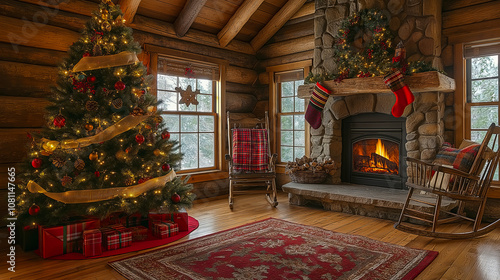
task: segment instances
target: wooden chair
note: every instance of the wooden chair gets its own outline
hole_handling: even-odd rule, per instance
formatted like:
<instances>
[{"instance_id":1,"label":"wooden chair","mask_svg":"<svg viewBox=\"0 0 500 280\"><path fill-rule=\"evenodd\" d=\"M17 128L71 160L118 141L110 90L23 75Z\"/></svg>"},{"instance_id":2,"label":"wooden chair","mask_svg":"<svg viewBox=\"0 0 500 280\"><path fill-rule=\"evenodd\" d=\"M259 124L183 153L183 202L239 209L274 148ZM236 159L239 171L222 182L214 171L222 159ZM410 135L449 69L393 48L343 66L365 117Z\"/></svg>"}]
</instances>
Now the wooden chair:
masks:
<instances>
[{"instance_id":1,"label":"wooden chair","mask_svg":"<svg viewBox=\"0 0 500 280\"><path fill-rule=\"evenodd\" d=\"M488 224L482 222L483 214L487 199L487 193L499 162L498 136L500 132L500 127L491 124L468 173L452 168L431 164L415 159L407 158L409 169L409 179L406 185L410 189L399 219L395 225L396 229L410 233L425 236L452 239L471 238L483 235L493 230L500 223L500 219ZM473 226L458 232L448 229L443 232L443 224L463 220L471 222ZM422 190L435 196L435 203L428 203L412 197L416 190ZM441 208L441 202L444 196L457 201L456 211L446 211ZM411 201L430 205L434 207L433 214L417 210L410 205ZM465 203L470 208L477 209L477 213L468 217L465 212ZM428 227L417 226L416 223L423 223Z\"/></svg>"},{"instance_id":2,"label":"wooden chair","mask_svg":"<svg viewBox=\"0 0 500 280\"><path fill-rule=\"evenodd\" d=\"M277 198L275 164L277 157L276 153L271 155L270 149L269 126L269 119L267 111L264 120L256 120L255 122L235 123L230 120L230 113L227 111L228 135L229 153L225 157L229 165L229 179L230 183L229 190L229 207L233 210L233 204L234 196L238 194L259 193L265 194L266 199L271 206L275 207L278 205ZM252 159L244 159L237 149L241 148L244 145L260 145L259 149L260 153L261 164L256 168L252 164ZM254 135L254 133L259 133L255 138L262 137L264 141L252 141L251 136L249 141L241 141L241 143L234 137L236 133L251 133L248 135ZM247 161L248 165L241 165L241 160ZM248 187L256 187L263 186L265 190Z\"/></svg>"}]
</instances>

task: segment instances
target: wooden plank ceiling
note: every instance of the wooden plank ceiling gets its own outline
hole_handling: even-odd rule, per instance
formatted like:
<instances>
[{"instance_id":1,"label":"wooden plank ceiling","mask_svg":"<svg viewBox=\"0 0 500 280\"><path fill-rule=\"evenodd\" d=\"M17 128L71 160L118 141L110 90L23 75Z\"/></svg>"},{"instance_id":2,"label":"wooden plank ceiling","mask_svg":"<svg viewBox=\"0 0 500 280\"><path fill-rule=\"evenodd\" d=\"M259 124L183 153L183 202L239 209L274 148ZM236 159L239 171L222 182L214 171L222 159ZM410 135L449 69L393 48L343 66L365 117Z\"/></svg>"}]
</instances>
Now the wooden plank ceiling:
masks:
<instances>
[{"instance_id":1,"label":"wooden plank ceiling","mask_svg":"<svg viewBox=\"0 0 500 280\"><path fill-rule=\"evenodd\" d=\"M175 0L117 0L124 12L128 24L139 29L145 25L151 28L162 29L167 36L174 35L179 38L191 41L201 39L199 42L212 42L207 45L248 53L255 54L287 21L295 17L306 16L314 14L314 1L300 0Z\"/></svg>"}]
</instances>

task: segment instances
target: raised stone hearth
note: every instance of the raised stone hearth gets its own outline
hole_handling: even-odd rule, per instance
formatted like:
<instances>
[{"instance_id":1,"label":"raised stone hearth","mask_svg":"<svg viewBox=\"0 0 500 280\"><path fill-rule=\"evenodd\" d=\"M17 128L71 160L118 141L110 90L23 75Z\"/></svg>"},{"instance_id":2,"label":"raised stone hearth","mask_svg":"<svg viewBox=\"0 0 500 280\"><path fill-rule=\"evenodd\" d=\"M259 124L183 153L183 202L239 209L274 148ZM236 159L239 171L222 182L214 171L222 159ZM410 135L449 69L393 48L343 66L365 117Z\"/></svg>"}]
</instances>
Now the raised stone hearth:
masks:
<instances>
[{"instance_id":1,"label":"raised stone hearth","mask_svg":"<svg viewBox=\"0 0 500 280\"><path fill-rule=\"evenodd\" d=\"M283 191L288 193L290 204L303 206L312 205L317 205L321 206L326 210L392 220L397 220L403 207L408 191L406 190L392 189L379 187L349 184L338 184L334 186L325 184L303 184L291 182L282 186ZM413 208L422 211L434 211L431 206L420 203L416 203L412 202ZM450 210L456 206L453 201L443 198L441 209ZM429 203L434 203L435 198L425 195L421 195L417 198Z\"/></svg>"}]
</instances>

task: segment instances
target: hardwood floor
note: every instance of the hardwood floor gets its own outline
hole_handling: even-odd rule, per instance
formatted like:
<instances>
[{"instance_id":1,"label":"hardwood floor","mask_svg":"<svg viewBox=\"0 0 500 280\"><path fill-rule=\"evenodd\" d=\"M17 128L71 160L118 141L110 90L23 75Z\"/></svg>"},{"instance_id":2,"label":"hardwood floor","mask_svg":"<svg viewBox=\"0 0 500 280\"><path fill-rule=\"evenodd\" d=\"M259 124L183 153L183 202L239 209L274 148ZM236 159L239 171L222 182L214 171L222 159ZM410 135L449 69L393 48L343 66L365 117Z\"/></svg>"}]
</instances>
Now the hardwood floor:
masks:
<instances>
[{"instance_id":1,"label":"hardwood floor","mask_svg":"<svg viewBox=\"0 0 500 280\"><path fill-rule=\"evenodd\" d=\"M230 211L226 198L212 200L197 201L192 209L187 212L200 221L200 227L189 235L176 242L180 242L263 219L272 217L303 224L316 226L338 232L362 235L373 239L409 247L439 251L440 255L416 278L421 280L438 279L461 279L465 280L500 279L500 227L483 237L470 240L444 240L422 237L394 230L392 221L345 214L327 211L320 209L288 205L286 194L280 193L279 198L280 205L275 209L268 205L262 195L255 195L239 196L235 198L234 210ZM107 262L120 259L147 251L136 252L112 257L96 259L71 261L51 260L44 260L33 252L24 252L18 248L16 252L16 273L8 272L4 261L1 262L0 279L110 279L125 279L108 266ZM1 254L5 261L6 251L2 249ZM454 226L460 227L464 225L459 224Z\"/></svg>"}]
</instances>

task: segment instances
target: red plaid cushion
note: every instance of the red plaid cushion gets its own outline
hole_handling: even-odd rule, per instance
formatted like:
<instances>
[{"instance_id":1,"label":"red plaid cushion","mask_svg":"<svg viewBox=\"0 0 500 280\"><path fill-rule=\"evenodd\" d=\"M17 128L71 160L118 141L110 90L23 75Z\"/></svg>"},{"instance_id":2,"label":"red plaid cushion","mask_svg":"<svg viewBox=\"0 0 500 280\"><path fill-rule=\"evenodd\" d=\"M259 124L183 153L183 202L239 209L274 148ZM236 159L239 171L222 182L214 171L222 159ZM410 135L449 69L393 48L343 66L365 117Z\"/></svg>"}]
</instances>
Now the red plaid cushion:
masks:
<instances>
[{"instance_id":1,"label":"red plaid cushion","mask_svg":"<svg viewBox=\"0 0 500 280\"><path fill-rule=\"evenodd\" d=\"M267 129L233 129L233 167L235 170L254 171L258 171L267 170L269 158L268 149L268 144Z\"/></svg>"},{"instance_id":2,"label":"red plaid cushion","mask_svg":"<svg viewBox=\"0 0 500 280\"><path fill-rule=\"evenodd\" d=\"M457 149L452 147L449 143L445 143L441 148L432 164L446 165L450 165L454 168L468 173L471 167L479 150L480 146L479 144L473 144L461 149Z\"/></svg>"}]
</instances>

